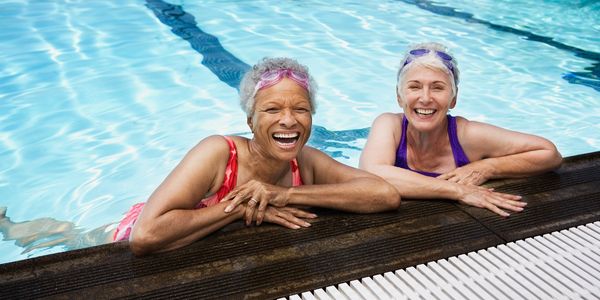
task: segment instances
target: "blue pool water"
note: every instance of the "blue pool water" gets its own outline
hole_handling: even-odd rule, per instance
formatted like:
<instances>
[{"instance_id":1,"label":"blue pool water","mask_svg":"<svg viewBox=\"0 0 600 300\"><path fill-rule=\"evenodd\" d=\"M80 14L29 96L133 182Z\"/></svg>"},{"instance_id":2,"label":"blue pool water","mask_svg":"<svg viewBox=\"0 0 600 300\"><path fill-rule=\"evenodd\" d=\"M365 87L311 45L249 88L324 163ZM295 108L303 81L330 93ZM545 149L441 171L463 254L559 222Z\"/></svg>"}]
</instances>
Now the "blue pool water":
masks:
<instances>
[{"instance_id":1,"label":"blue pool water","mask_svg":"<svg viewBox=\"0 0 600 300\"><path fill-rule=\"evenodd\" d=\"M0 120L0 207L5 207L12 223L36 220L43 225L77 226L71 230L101 238L103 226L115 223L132 204L145 200L188 150L201 139L212 134L248 134L245 117L238 104L236 85L243 71L264 56L291 56L308 65L320 86L315 127L310 143L345 163L356 166L372 120L383 111L399 111L395 99L395 74L402 51L411 43L431 40L446 43L457 57L462 76L457 107L451 113L517 130L544 136L554 142L565 157L600 150L600 4L596 1L514 1L507 3L492 0L462 1L339 1L335 6L326 1L132 1L3 0L0 6ZM100 241L71 243L58 241L60 235L54 234L32 243L7 239L5 231L0 242L0 264L86 246ZM27 227L13 226L13 235Z\"/></svg>"}]
</instances>

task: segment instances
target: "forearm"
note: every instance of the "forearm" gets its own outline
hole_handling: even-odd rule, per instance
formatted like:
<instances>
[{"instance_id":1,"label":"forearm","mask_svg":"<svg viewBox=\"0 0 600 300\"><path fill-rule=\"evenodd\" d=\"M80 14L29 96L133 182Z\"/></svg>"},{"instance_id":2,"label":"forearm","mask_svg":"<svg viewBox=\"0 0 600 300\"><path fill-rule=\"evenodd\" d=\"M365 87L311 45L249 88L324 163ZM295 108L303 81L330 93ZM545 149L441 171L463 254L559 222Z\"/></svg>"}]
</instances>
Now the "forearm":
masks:
<instances>
[{"instance_id":1,"label":"forearm","mask_svg":"<svg viewBox=\"0 0 600 300\"><path fill-rule=\"evenodd\" d=\"M535 150L506 156L493 158L489 158L473 163L485 165L486 172L488 173L486 177L490 179L499 178L517 178L530 176L540 174L555 169L561 165L562 158L558 152L551 150L544 149L542 150Z\"/></svg>"},{"instance_id":2,"label":"forearm","mask_svg":"<svg viewBox=\"0 0 600 300\"><path fill-rule=\"evenodd\" d=\"M188 245L197 240L219 229L232 222L241 218L243 214L244 206L240 206L235 210L229 213L224 213L223 210L227 203L222 202L218 204L210 207L199 209L177 209L169 211L157 217L150 220L138 220L133 230L130 242L130 249L137 255L143 255L156 252L161 252L176 249Z\"/></svg>"},{"instance_id":3,"label":"forearm","mask_svg":"<svg viewBox=\"0 0 600 300\"><path fill-rule=\"evenodd\" d=\"M393 185L402 197L414 199L445 199L458 200L461 194L461 190L459 185L455 183L440 179L425 176L412 171L389 165L377 165L368 167L368 171L383 178Z\"/></svg>"},{"instance_id":4,"label":"forearm","mask_svg":"<svg viewBox=\"0 0 600 300\"><path fill-rule=\"evenodd\" d=\"M328 208L345 211L361 213L370 213L383 211L397 209L400 203L400 197L396 190L389 184L379 178L361 177L343 183L333 184L328 184L306 185L290 188L288 191L288 204L293 205L302 205Z\"/></svg>"}]
</instances>

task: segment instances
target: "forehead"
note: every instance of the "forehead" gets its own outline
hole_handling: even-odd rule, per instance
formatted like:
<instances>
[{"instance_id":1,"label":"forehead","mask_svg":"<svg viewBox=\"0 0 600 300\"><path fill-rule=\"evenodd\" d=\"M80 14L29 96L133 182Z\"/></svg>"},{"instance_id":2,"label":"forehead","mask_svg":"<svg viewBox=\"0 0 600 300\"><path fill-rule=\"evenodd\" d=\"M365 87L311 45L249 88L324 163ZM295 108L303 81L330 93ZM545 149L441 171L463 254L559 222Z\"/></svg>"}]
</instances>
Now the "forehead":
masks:
<instances>
[{"instance_id":1,"label":"forehead","mask_svg":"<svg viewBox=\"0 0 600 300\"><path fill-rule=\"evenodd\" d=\"M405 72L404 77L404 82L414 81L425 82L430 82L441 81L449 84L451 83L450 76L452 76L443 69L433 68L420 65L413 65Z\"/></svg>"},{"instance_id":2,"label":"forehead","mask_svg":"<svg viewBox=\"0 0 600 300\"><path fill-rule=\"evenodd\" d=\"M287 78L283 78L282 80L274 85L260 90L256 93L255 100L257 105L268 102L284 102L292 100L295 102L305 102L310 104L308 91L294 81Z\"/></svg>"}]
</instances>

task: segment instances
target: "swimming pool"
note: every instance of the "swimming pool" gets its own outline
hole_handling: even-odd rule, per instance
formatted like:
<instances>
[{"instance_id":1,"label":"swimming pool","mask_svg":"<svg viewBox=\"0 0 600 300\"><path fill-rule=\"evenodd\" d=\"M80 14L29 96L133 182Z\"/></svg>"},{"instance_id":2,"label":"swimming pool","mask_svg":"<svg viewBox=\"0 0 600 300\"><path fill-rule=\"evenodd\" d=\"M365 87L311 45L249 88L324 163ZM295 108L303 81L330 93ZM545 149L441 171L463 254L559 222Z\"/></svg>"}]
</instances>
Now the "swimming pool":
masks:
<instances>
[{"instance_id":1,"label":"swimming pool","mask_svg":"<svg viewBox=\"0 0 600 300\"><path fill-rule=\"evenodd\" d=\"M145 200L188 150L201 139L212 134L248 134L245 117L238 104L236 85L243 70L264 56L290 56L309 66L320 86L314 132L310 143L345 163L355 166L373 118L383 111L399 111L395 99L395 73L402 52L409 43L431 40L447 43L457 57L462 76L458 104L452 113L552 139L564 156L600 150L600 4L595 1L539 1L534 8L526 1L503 2L480 0L465 4L461 1L340 1L335 7L324 1L207 1L199 2L150 0L146 1L9 1L0 4L0 111L0 207L8 207L7 215L16 223L47 218L73 223L83 233L117 221L132 204ZM56 235L35 242L16 245L14 240L0 240L0 263L73 249L90 243L60 243L52 247L40 247L61 237Z\"/></svg>"}]
</instances>

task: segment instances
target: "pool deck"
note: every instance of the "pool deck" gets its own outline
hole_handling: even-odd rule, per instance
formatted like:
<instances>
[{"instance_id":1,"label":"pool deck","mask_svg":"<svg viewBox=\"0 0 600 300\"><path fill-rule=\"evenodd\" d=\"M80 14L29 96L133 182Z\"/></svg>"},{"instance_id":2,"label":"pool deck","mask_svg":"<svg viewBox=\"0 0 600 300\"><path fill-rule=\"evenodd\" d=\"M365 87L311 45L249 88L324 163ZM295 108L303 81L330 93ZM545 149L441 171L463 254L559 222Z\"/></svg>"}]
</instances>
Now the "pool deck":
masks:
<instances>
[{"instance_id":1,"label":"pool deck","mask_svg":"<svg viewBox=\"0 0 600 300\"><path fill-rule=\"evenodd\" d=\"M251 299L276 298L398 269L600 220L600 151L566 158L560 170L527 179L496 181L489 184L500 191L522 195L529 206L524 211L505 219L485 210L466 206L449 201L404 201L399 211L367 215L360 215L324 210L314 210L320 216L309 229L291 230L271 225L246 228L239 222L230 225L218 232L183 249L140 258L133 256L129 251L126 242L117 243L51 255L0 265L0 299L54 298L58 299L139 298Z\"/></svg>"}]
</instances>

